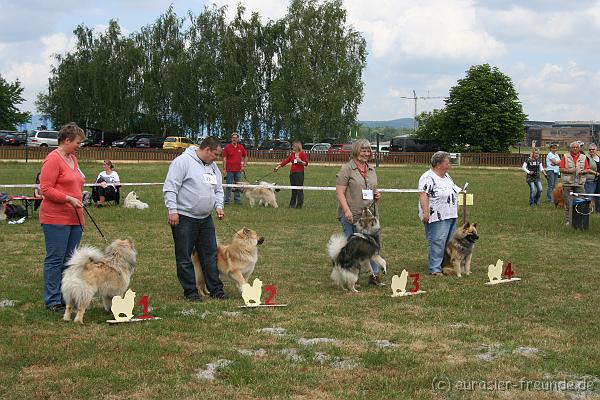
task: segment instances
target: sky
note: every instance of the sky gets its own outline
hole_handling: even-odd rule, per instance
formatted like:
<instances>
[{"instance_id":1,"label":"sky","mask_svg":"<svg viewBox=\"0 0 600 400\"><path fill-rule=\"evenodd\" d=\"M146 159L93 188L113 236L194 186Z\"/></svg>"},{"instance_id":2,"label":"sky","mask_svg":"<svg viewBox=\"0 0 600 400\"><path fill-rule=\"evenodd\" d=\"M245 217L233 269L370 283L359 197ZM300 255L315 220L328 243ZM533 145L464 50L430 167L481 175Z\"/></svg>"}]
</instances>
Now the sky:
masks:
<instances>
[{"instance_id":1,"label":"sky","mask_svg":"<svg viewBox=\"0 0 600 400\"><path fill-rule=\"evenodd\" d=\"M545 121L600 120L600 0L486 0L344 0L348 25L361 32L366 39L368 51L367 64L363 74L364 98L359 110L358 120L387 120L414 116L413 90L417 96L417 113L444 107L443 100L471 66L486 63L496 67L512 79L528 119ZM103 32L110 19L117 19L124 33L128 34L152 23L172 4L177 14L183 17L190 11L197 16L206 4L227 5L230 19L240 0L193 1L155 0L59 0L1 0L0 9L0 75L9 82L19 79L24 88L22 110L36 113L34 102L38 92L47 92L47 82L54 55L68 52L74 44L73 30L79 23ZM285 14L289 2L284 0L241 0L248 11L258 12L264 21L279 19Z\"/></svg>"}]
</instances>

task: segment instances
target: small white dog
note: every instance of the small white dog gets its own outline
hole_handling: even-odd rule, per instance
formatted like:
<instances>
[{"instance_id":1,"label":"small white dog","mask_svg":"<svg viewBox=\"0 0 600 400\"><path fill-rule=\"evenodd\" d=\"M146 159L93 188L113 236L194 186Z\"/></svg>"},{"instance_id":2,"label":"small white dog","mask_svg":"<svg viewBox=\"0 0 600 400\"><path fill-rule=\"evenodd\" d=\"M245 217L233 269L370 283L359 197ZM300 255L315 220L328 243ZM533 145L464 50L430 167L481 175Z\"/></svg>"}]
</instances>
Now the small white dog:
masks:
<instances>
[{"instance_id":1,"label":"small white dog","mask_svg":"<svg viewBox=\"0 0 600 400\"><path fill-rule=\"evenodd\" d=\"M251 207L254 207L257 201L259 206L262 205L266 207L270 205L275 208L279 208L276 199L275 192L277 192L281 189L262 187L255 187L253 188L248 188L236 189L244 192L244 196L248 199L248 201ZM262 181L256 185L267 186L274 186L275 184ZM237 182L235 183L248 185L248 182Z\"/></svg>"},{"instance_id":2,"label":"small white dog","mask_svg":"<svg viewBox=\"0 0 600 400\"><path fill-rule=\"evenodd\" d=\"M130 191L132 192L129 192L125 199L124 203L124 207L126 208L137 209L144 209L149 208L148 204L143 202L139 200L137 195L134 191Z\"/></svg>"}]
</instances>

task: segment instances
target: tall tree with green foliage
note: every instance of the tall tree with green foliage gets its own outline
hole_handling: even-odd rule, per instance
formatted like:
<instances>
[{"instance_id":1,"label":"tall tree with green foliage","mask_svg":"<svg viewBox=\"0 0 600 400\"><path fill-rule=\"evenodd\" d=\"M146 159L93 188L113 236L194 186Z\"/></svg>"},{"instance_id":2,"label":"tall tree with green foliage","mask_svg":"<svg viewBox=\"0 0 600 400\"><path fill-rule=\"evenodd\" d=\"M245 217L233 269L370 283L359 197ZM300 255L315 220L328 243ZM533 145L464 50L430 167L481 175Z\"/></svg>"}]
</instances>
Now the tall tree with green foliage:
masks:
<instances>
[{"instance_id":1,"label":"tall tree with green foliage","mask_svg":"<svg viewBox=\"0 0 600 400\"><path fill-rule=\"evenodd\" d=\"M497 68L486 64L471 67L467 72L467 76L459 81L450 91L449 97L445 100L446 106L444 110L425 115L417 132L418 136L435 138L441 142L445 148L461 151L482 152L507 152L510 146L522 139L524 135L523 124L527 116L523 112L517 93L513 86L511 79Z\"/></svg>"},{"instance_id":2,"label":"tall tree with green foliage","mask_svg":"<svg viewBox=\"0 0 600 400\"><path fill-rule=\"evenodd\" d=\"M280 74L274 84L273 95L277 110L283 119L285 128L291 136L305 140L330 136L344 136L355 123L359 105L362 99L363 84L361 78L366 59L366 44L364 38L351 28L346 27L346 13L341 0L334 0L321 3L314 0L293 0L283 21L285 29L279 55L281 66Z\"/></svg>"},{"instance_id":3,"label":"tall tree with green foliage","mask_svg":"<svg viewBox=\"0 0 600 400\"><path fill-rule=\"evenodd\" d=\"M17 105L22 103L24 100L22 93L24 89L18 79L13 83L9 83L0 75L0 129L7 130L15 130L17 125L30 121L30 112L22 112L18 110Z\"/></svg>"}]
</instances>

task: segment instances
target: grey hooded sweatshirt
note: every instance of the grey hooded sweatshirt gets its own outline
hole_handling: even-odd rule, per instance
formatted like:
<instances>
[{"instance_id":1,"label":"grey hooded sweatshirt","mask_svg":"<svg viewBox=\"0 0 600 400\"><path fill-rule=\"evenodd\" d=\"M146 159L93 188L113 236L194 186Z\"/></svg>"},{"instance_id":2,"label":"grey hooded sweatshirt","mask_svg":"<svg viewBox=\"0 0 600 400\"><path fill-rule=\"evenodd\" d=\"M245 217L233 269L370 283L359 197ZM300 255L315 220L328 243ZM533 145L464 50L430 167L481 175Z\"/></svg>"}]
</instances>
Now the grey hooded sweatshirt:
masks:
<instances>
[{"instance_id":1,"label":"grey hooded sweatshirt","mask_svg":"<svg viewBox=\"0 0 600 400\"><path fill-rule=\"evenodd\" d=\"M216 163L206 165L196 154L197 147L191 146L180 155L174 159L169 168L163 187L164 200L169 214L176 213L190 217L200 219L208 217L215 208L223 208L224 194L222 184L222 175ZM211 181L216 183L209 183Z\"/></svg>"}]
</instances>

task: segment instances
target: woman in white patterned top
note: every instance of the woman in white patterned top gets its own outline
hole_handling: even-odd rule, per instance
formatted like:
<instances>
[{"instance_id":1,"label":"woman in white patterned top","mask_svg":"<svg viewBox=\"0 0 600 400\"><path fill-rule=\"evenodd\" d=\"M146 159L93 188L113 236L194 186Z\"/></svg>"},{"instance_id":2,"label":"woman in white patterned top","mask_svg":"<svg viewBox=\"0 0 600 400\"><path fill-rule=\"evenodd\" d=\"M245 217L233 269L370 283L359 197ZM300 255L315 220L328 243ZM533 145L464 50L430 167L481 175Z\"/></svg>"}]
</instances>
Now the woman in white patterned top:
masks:
<instances>
[{"instance_id":1,"label":"woman in white patterned top","mask_svg":"<svg viewBox=\"0 0 600 400\"><path fill-rule=\"evenodd\" d=\"M419 193L419 217L424 224L428 247L428 273L433 276L442 276L442 264L445 248L454 231L458 215L458 194L461 190L447 173L449 169L449 152L438 151L432 156L431 163L432 168L424 173L420 178L418 187Z\"/></svg>"},{"instance_id":2,"label":"woman in white patterned top","mask_svg":"<svg viewBox=\"0 0 600 400\"><path fill-rule=\"evenodd\" d=\"M97 178L96 183L100 185L96 187L98 192L99 200L99 206L103 206L107 199L114 199L116 191L116 186L120 185L120 179L118 173L114 170L114 166L110 160L105 160L103 164L103 171L100 172Z\"/></svg>"}]
</instances>

